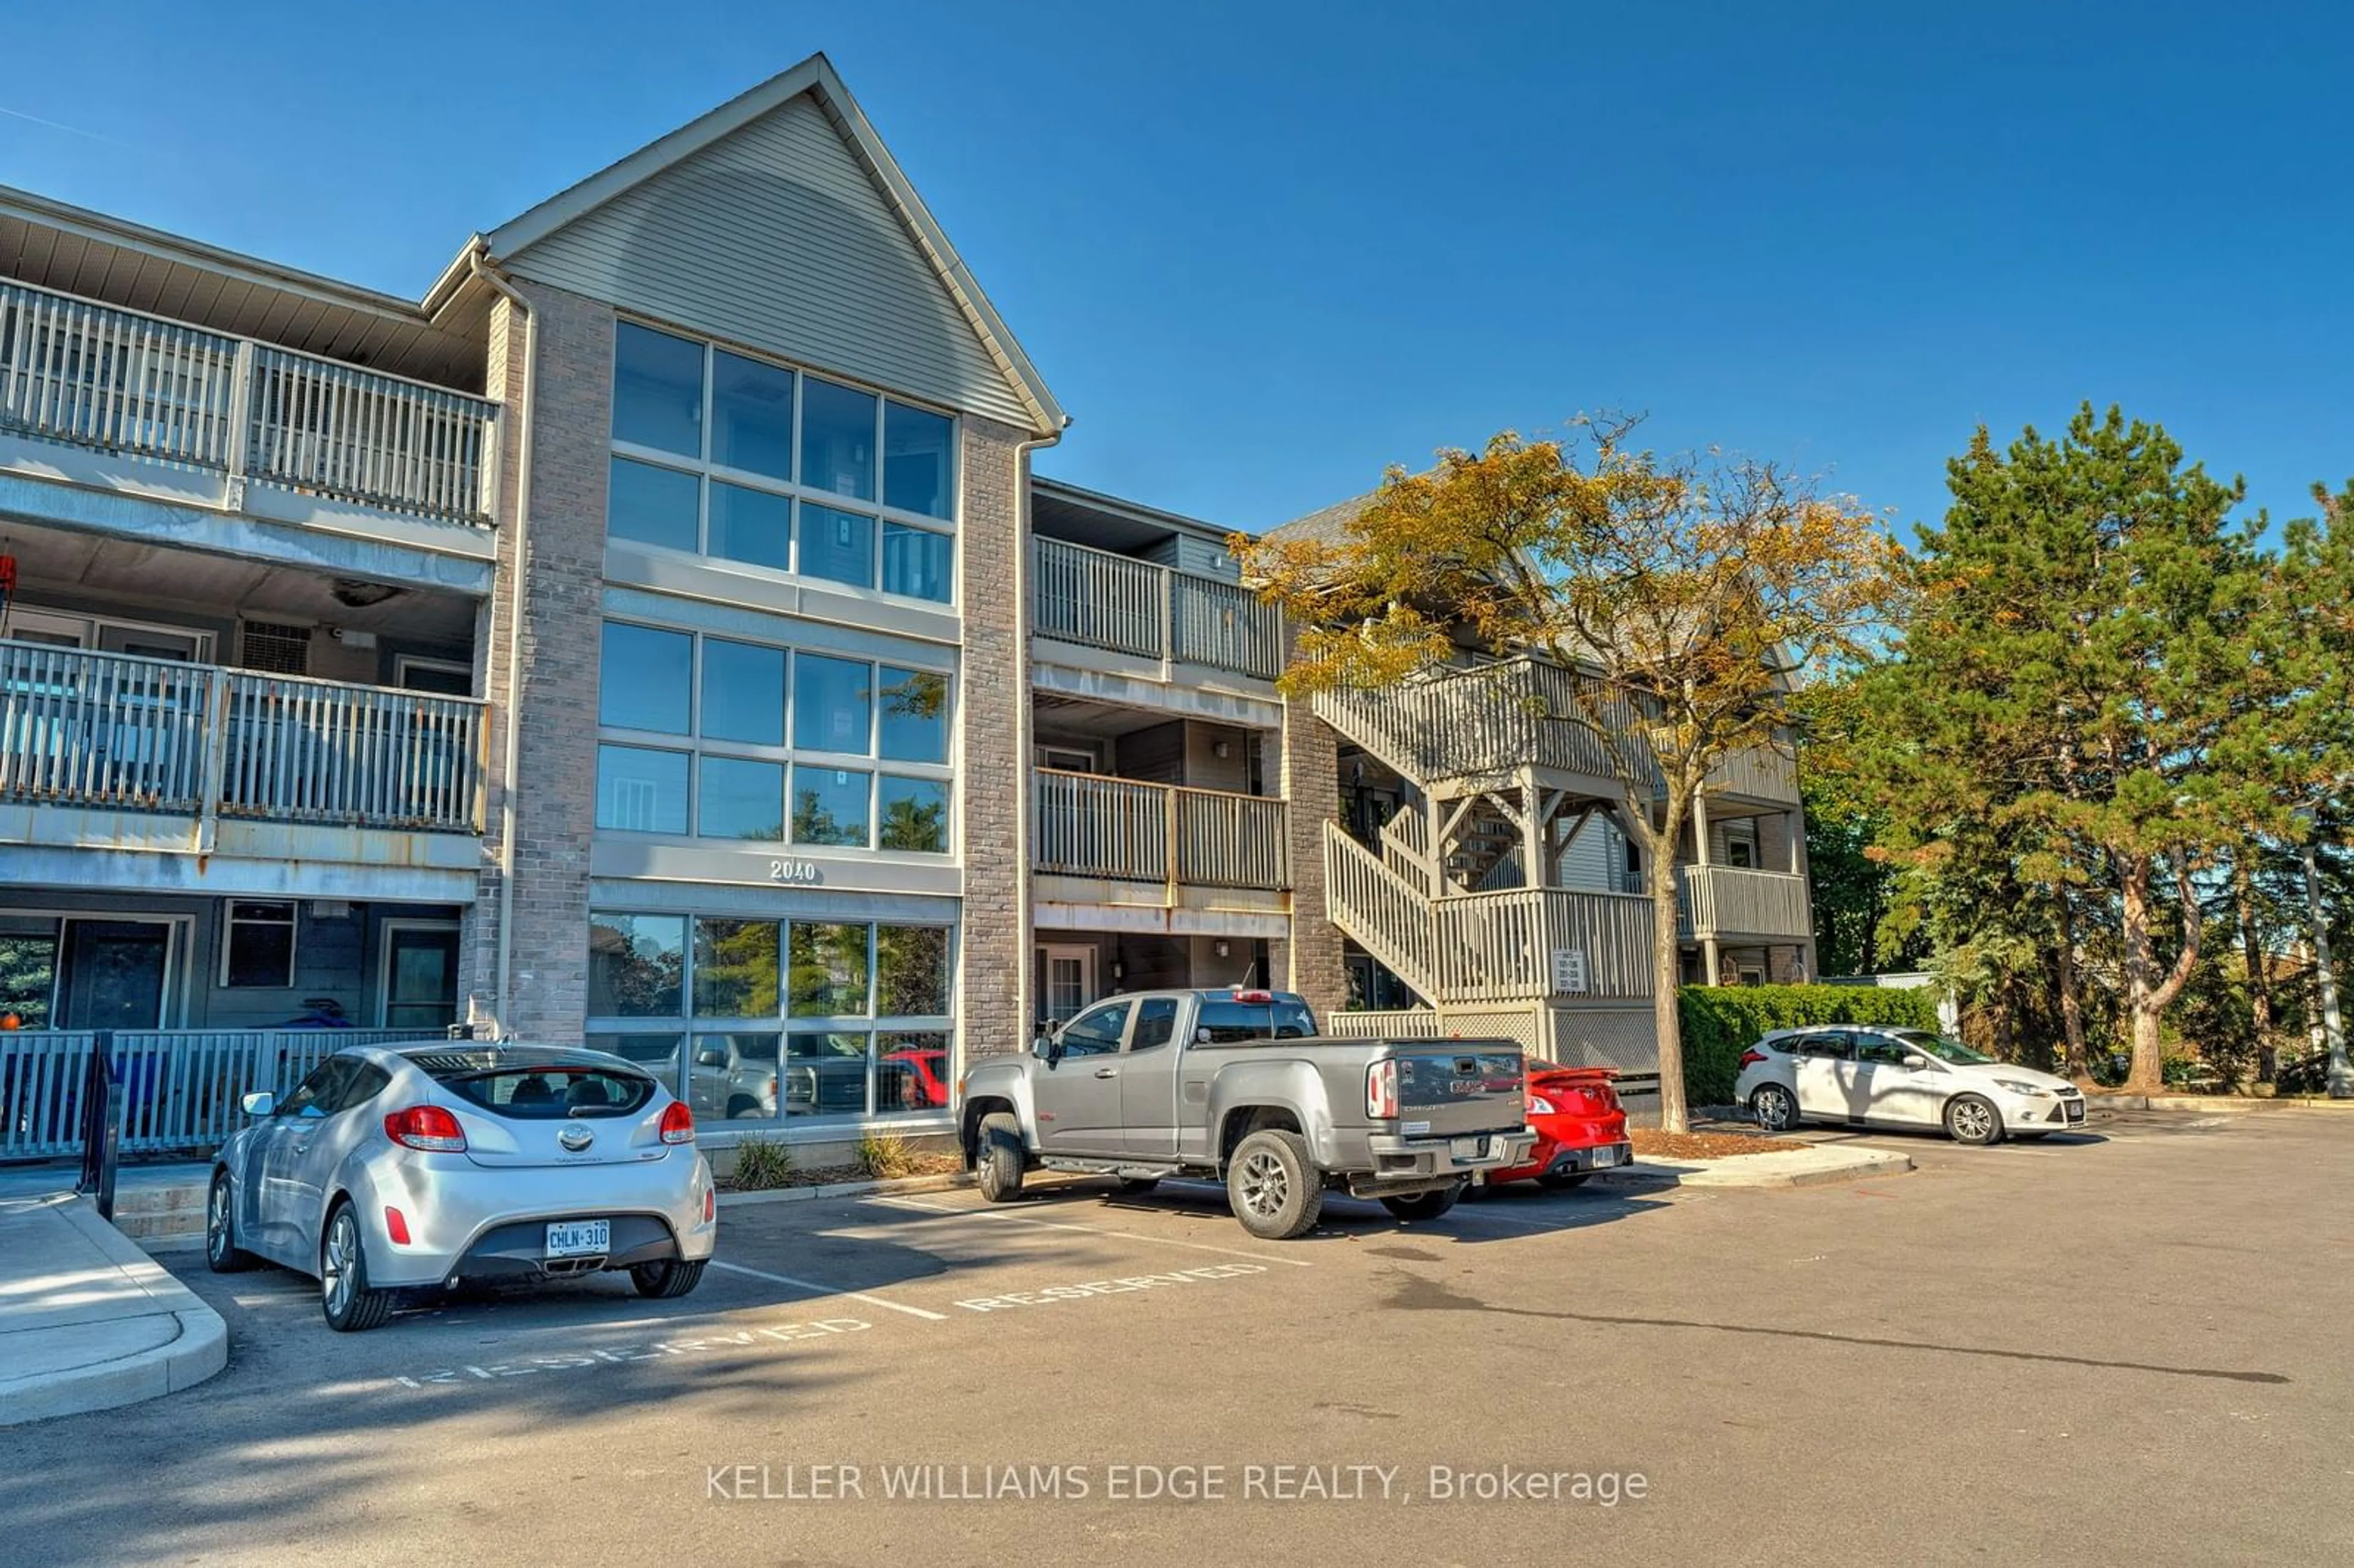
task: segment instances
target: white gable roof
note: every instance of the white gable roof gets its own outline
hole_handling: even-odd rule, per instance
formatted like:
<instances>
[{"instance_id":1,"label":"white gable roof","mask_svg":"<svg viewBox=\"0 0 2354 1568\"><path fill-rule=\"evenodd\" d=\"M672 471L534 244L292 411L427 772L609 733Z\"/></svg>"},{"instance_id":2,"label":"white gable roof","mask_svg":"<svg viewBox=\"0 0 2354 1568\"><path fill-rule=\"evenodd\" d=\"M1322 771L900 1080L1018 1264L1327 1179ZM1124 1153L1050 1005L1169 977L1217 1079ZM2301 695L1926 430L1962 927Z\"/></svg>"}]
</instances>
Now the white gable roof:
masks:
<instances>
[{"instance_id":1,"label":"white gable roof","mask_svg":"<svg viewBox=\"0 0 2354 1568\"><path fill-rule=\"evenodd\" d=\"M1050 435L1068 420L823 56L819 54L513 219L486 238L490 253L515 273L826 370Z\"/></svg>"}]
</instances>

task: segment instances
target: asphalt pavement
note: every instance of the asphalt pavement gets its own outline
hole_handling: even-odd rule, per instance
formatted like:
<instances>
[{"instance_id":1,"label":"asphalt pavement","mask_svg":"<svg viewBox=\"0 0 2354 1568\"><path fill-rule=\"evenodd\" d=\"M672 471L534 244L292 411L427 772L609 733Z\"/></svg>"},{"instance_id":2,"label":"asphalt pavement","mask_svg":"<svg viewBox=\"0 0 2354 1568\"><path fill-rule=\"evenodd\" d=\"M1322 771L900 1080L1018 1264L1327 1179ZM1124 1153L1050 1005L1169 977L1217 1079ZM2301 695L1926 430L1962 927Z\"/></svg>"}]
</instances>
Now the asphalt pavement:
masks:
<instances>
[{"instance_id":1,"label":"asphalt pavement","mask_svg":"<svg viewBox=\"0 0 2354 1568\"><path fill-rule=\"evenodd\" d=\"M230 1366L210 1383L158 1403L0 1431L0 1560L11 1564L531 1563L2219 1563L2354 1561L2354 1369L2342 1324L2354 1244L2354 1126L2338 1118L2123 1112L2038 1145L1966 1150L1926 1137L1873 1136L1919 1169L1850 1184L1762 1192L1604 1183L1561 1194L1513 1189L1423 1225L1345 1199L1301 1242L1259 1244L1231 1222L1214 1188L1173 1182L1141 1199L1081 1181L995 1209L967 1191L729 1209L717 1266L691 1298L651 1304L612 1277L448 1300L355 1337L323 1329L311 1282L274 1271L212 1277L194 1251L164 1258L229 1324Z\"/></svg>"}]
</instances>

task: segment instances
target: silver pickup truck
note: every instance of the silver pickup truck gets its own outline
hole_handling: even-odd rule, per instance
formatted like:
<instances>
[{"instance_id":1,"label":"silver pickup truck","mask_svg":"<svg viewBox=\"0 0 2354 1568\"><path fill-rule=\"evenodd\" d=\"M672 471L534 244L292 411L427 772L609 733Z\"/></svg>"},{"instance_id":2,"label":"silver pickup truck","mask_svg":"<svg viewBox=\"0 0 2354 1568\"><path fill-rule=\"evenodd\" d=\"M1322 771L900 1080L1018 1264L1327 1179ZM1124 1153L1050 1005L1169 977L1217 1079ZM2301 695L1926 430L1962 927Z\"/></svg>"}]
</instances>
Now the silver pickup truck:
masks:
<instances>
[{"instance_id":1,"label":"silver pickup truck","mask_svg":"<svg viewBox=\"0 0 2354 1568\"><path fill-rule=\"evenodd\" d=\"M1115 1175L1131 1191L1147 1192L1163 1177L1191 1174L1224 1181L1235 1217L1255 1236L1294 1238L1314 1226L1329 1187L1380 1201L1400 1218L1429 1220L1447 1212L1475 1173L1526 1162L1535 1135L1525 1126L1522 1053L1509 1042L1321 1037L1309 1005L1297 995L1262 991L1184 990L1136 992L1102 1001L1038 1038L1028 1054L983 1058L966 1074L960 1128L965 1156L988 1200L1012 1201L1031 1169Z\"/></svg>"}]
</instances>

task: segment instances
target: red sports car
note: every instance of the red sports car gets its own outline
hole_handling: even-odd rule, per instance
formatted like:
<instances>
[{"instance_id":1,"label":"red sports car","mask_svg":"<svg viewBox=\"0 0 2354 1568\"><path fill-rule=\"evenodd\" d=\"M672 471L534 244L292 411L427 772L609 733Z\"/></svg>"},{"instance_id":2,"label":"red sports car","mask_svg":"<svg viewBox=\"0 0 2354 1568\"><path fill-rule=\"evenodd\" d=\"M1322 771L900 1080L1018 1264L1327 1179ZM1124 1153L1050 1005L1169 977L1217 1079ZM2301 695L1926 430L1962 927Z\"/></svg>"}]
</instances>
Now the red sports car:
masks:
<instances>
[{"instance_id":1,"label":"red sports car","mask_svg":"<svg viewBox=\"0 0 2354 1568\"><path fill-rule=\"evenodd\" d=\"M945 1077L948 1055L944 1050L917 1047L885 1054L879 1064L883 1074L877 1087L880 1108L888 1110L945 1107L949 1102L949 1086Z\"/></svg>"},{"instance_id":2,"label":"red sports car","mask_svg":"<svg viewBox=\"0 0 2354 1568\"><path fill-rule=\"evenodd\" d=\"M1617 1075L1611 1068L1565 1067L1532 1057L1526 1063L1527 1118L1539 1137L1527 1164L1490 1172L1487 1184L1532 1179L1549 1190L1573 1187L1584 1182L1593 1171L1630 1164L1632 1153L1625 1112L1611 1085Z\"/></svg>"}]
</instances>

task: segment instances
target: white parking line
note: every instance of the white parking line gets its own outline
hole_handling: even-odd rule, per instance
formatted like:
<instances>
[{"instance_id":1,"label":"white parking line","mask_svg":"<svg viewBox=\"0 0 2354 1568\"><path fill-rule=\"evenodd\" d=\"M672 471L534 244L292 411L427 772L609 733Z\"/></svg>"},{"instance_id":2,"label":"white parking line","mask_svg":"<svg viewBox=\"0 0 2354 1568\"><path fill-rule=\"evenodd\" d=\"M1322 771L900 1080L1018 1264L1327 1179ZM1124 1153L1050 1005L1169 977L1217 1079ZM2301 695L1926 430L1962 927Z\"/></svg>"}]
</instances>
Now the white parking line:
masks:
<instances>
[{"instance_id":1,"label":"white parking line","mask_svg":"<svg viewBox=\"0 0 2354 1568\"><path fill-rule=\"evenodd\" d=\"M1278 1255L1246 1251L1151 1235L1033 1219L1020 1215L930 1203L909 1198L877 1197L870 1202L897 1208L919 1210L955 1218L984 1220L1172 1246L1293 1266L1313 1266L1309 1261Z\"/></svg>"},{"instance_id":2,"label":"white parking line","mask_svg":"<svg viewBox=\"0 0 2354 1568\"><path fill-rule=\"evenodd\" d=\"M857 1291L845 1291L808 1280L759 1270L713 1258L710 1266L813 1292L821 1296L846 1298L928 1320L946 1321L946 1315Z\"/></svg>"}]
</instances>

